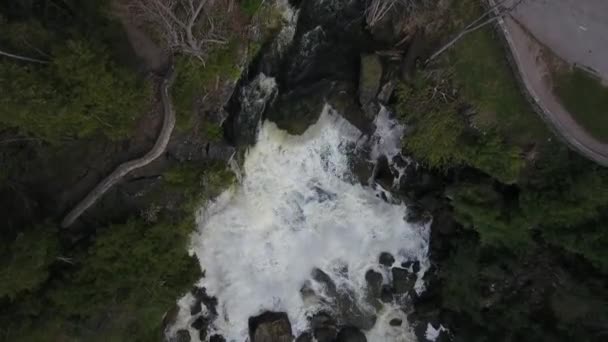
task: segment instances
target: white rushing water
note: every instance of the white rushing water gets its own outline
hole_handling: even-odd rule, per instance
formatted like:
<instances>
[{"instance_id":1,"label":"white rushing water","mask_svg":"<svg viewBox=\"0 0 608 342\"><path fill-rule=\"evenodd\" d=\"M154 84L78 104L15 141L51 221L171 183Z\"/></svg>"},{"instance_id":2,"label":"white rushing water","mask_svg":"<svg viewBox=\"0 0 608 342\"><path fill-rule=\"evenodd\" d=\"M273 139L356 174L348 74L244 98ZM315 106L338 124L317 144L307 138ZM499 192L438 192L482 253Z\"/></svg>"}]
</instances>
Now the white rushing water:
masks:
<instances>
[{"instance_id":1,"label":"white rushing water","mask_svg":"<svg viewBox=\"0 0 608 342\"><path fill-rule=\"evenodd\" d=\"M383 274L386 283L391 274L377 263L380 252L390 252L398 262L418 259L422 265L416 286L419 291L424 287L420 277L427 268L428 226L407 223L404 219L406 206L386 203L371 189L355 182L349 166L349 154L360 139L360 132L326 105L318 121L301 136L292 136L267 121L261 126L257 143L246 155L242 180L200 213L197 232L192 238L192 250L198 257L206 276L196 285L206 288L208 294L218 298L218 316L210 330L221 334L229 341L246 341L248 337L248 318L268 310L287 312L295 334L306 329L310 315L324 307L321 301L303 299L299 291L306 282L316 289L321 287L311 279L311 271L316 267L328 274L340 289L347 289L353 292L360 306L366 307L364 300L366 285L364 276L367 270L374 269ZM385 306L378 314L378 322L367 334L370 341L415 341L402 311L395 307ZM182 308L173 329L189 328L194 341L198 341L198 335L189 325L195 319L188 314L192 296L188 295L179 302ZM392 327L387 323L394 318L403 318L404 327ZM373 144L388 144L378 134ZM388 145L380 148L386 151L399 151ZM387 126L376 123L378 131L386 130Z\"/></svg>"}]
</instances>

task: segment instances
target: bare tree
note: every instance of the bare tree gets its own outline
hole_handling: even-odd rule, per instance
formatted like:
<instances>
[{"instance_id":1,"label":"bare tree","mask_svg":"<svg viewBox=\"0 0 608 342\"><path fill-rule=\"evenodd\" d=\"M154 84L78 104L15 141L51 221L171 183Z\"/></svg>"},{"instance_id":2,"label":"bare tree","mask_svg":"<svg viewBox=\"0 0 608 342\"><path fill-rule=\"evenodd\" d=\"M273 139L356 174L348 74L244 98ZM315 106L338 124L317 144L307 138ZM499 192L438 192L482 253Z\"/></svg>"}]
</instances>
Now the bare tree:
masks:
<instances>
[{"instance_id":1,"label":"bare tree","mask_svg":"<svg viewBox=\"0 0 608 342\"><path fill-rule=\"evenodd\" d=\"M234 5L234 0L131 0L129 4L129 11L137 18L146 23L159 34L171 51L195 56L203 61L211 45L227 43L226 33L227 15L232 9Z\"/></svg>"},{"instance_id":2,"label":"bare tree","mask_svg":"<svg viewBox=\"0 0 608 342\"><path fill-rule=\"evenodd\" d=\"M505 2L510 0L500 0L494 5L476 19L469 24L463 29L453 38L441 47L426 60L424 64L427 64L447 50L456 43L464 36L485 26L492 23L513 11L513 10L525 0L517 0L510 6L503 6Z\"/></svg>"},{"instance_id":3,"label":"bare tree","mask_svg":"<svg viewBox=\"0 0 608 342\"><path fill-rule=\"evenodd\" d=\"M392 10L396 8L400 11L408 13L416 9L420 5L428 1L426 0L368 0L365 13L365 17L367 24L371 27L375 26L379 22Z\"/></svg>"}]
</instances>

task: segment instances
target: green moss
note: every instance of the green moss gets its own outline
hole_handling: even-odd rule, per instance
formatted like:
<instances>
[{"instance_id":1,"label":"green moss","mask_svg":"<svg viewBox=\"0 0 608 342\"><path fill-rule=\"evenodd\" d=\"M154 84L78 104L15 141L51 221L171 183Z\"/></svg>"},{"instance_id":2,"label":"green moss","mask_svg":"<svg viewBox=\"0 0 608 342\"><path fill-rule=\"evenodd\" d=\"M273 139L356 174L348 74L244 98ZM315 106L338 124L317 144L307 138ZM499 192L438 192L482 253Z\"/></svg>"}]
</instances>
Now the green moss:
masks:
<instances>
[{"instance_id":1,"label":"green moss","mask_svg":"<svg viewBox=\"0 0 608 342\"><path fill-rule=\"evenodd\" d=\"M150 84L140 82L130 73L114 64L102 48L84 41L69 41L63 46L57 47L51 65L45 66L18 64L8 60L0 60L0 86L3 90L0 100L0 128L16 128L21 134L51 143L59 143L65 140L89 137L97 133L102 133L108 138L114 140L126 138L132 133L136 119L139 117L151 92Z\"/></svg>"},{"instance_id":2,"label":"green moss","mask_svg":"<svg viewBox=\"0 0 608 342\"><path fill-rule=\"evenodd\" d=\"M494 130L487 132L480 133L470 128L464 116L457 109L462 106L457 98L442 97L438 92L450 92L419 74L412 85L401 84L397 92L398 103L396 109L402 120L413 127L413 131L404 139L404 146L420 160L424 162L430 167L443 170L464 165L474 167L496 178L505 183L514 183L518 178L525 164L518 147L505 143L501 136Z\"/></svg>"},{"instance_id":3,"label":"green moss","mask_svg":"<svg viewBox=\"0 0 608 342\"><path fill-rule=\"evenodd\" d=\"M238 80L241 74L240 43L236 40L231 42L226 46L217 49L211 52L204 62L196 58L184 56L177 56L175 63L176 77L171 92L176 112L177 120L176 126L178 130L185 131L192 128L195 121L194 113L196 113L196 108L197 102L204 94L213 90L224 83Z\"/></svg>"},{"instance_id":4,"label":"green moss","mask_svg":"<svg viewBox=\"0 0 608 342\"><path fill-rule=\"evenodd\" d=\"M251 17L255 15L260 9L264 3L264 0L242 0L238 2L241 9L247 16Z\"/></svg>"},{"instance_id":5,"label":"green moss","mask_svg":"<svg viewBox=\"0 0 608 342\"><path fill-rule=\"evenodd\" d=\"M49 269L50 265L54 263L59 251L59 242L56 234L56 230L47 226L41 226L26 230L19 234L15 240L2 255L2 260L0 266L0 300L6 299L13 300L25 291L34 292L48 279L50 273Z\"/></svg>"},{"instance_id":6,"label":"green moss","mask_svg":"<svg viewBox=\"0 0 608 342\"><path fill-rule=\"evenodd\" d=\"M457 220L466 227L473 229L479 233L481 244L496 247L505 247L510 250L519 252L528 248L532 245L530 230L531 225L521 214L518 208L505 203L501 194L494 190L490 184L480 183L482 184L459 184L452 192L454 212Z\"/></svg>"},{"instance_id":7,"label":"green moss","mask_svg":"<svg viewBox=\"0 0 608 342\"><path fill-rule=\"evenodd\" d=\"M506 58L506 53L491 26L487 26L466 36L453 46L441 59L440 63L453 70L453 79L463 98L476 107L477 113L473 118L475 125L483 130L498 130L506 140L520 146L538 142L545 141L550 135L543 122L533 110L522 94ZM453 22L453 32L457 32L462 27L476 18L484 11L479 1L470 0L452 1L451 13L454 17Z\"/></svg>"},{"instance_id":8,"label":"green moss","mask_svg":"<svg viewBox=\"0 0 608 342\"><path fill-rule=\"evenodd\" d=\"M608 143L608 87L602 85L600 80L593 77L584 71L577 68L557 73L555 77L555 85L554 90L567 110L571 113L576 121L588 132L598 140Z\"/></svg>"},{"instance_id":9,"label":"green moss","mask_svg":"<svg viewBox=\"0 0 608 342\"><path fill-rule=\"evenodd\" d=\"M184 198L182 206L186 213L191 213L195 211L201 206L203 202L217 196L234 182L234 174L221 163L186 163L173 168L166 172L163 176L167 185L170 189L179 191Z\"/></svg>"}]
</instances>

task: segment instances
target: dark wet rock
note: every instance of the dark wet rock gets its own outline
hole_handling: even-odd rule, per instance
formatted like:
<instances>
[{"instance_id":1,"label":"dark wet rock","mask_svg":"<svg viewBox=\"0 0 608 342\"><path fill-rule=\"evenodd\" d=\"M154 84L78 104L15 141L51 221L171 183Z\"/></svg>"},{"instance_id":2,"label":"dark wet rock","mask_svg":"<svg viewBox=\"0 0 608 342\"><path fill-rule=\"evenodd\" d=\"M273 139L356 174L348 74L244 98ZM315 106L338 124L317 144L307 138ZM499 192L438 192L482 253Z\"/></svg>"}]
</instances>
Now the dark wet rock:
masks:
<instances>
[{"instance_id":1,"label":"dark wet rock","mask_svg":"<svg viewBox=\"0 0 608 342\"><path fill-rule=\"evenodd\" d=\"M392 273L392 279L393 291L397 294L403 294L408 293L412 289L414 285L416 280L416 276L405 269L396 267L393 267L391 271Z\"/></svg>"},{"instance_id":2,"label":"dark wet rock","mask_svg":"<svg viewBox=\"0 0 608 342\"><path fill-rule=\"evenodd\" d=\"M359 306L356 300L355 294L350 289L341 289L339 292L334 282L327 274L319 269L314 269L311 275L314 280L324 286L327 296L331 297L334 304L333 306L334 314L338 322L343 325L351 325L359 327L363 329L370 329L375 323L376 317L373 312Z\"/></svg>"},{"instance_id":3,"label":"dark wet rock","mask_svg":"<svg viewBox=\"0 0 608 342\"><path fill-rule=\"evenodd\" d=\"M328 200L333 200L338 196L334 193L328 191L316 186L312 188L316 194L316 199L317 197L318 202L322 203Z\"/></svg>"},{"instance_id":4,"label":"dark wet rock","mask_svg":"<svg viewBox=\"0 0 608 342\"><path fill-rule=\"evenodd\" d=\"M278 92L273 80L266 78L260 75L247 84L242 86L239 90L239 94L231 102L231 111L238 114L229 117L225 124L230 140L237 145L254 145L257 134L257 129L262 116L266 109L274 100Z\"/></svg>"},{"instance_id":5,"label":"dark wet rock","mask_svg":"<svg viewBox=\"0 0 608 342\"><path fill-rule=\"evenodd\" d=\"M325 312L321 312L314 314L310 319L310 323L311 327L313 330L321 327L328 327L326 326L334 327L336 326L336 322L334 318L331 317L331 315Z\"/></svg>"},{"instance_id":6,"label":"dark wet rock","mask_svg":"<svg viewBox=\"0 0 608 342\"><path fill-rule=\"evenodd\" d=\"M393 319L391 319L389 323L392 326L401 326L402 324L402 320L397 318Z\"/></svg>"},{"instance_id":7,"label":"dark wet rock","mask_svg":"<svg viewBox=\"0 0 608 342\"><path fill-rule=\"evenodd\" d=\"M206 288L195 288L191 291L193 295L199 304L202 303L212 315L217 315L217 308L218 302L216 297L209 296L206 291Z\"/></svg>"},{"instance_id":8,"label":"dark wet rock","mask_svg":"<svg viewBox=\"0 0 608 342\"><path fill-rule=\"evenodd\" d=\"M374 54L365 54L361 56L359 80L359 100L361 105L365 106L374 100L380 89L380 84L383 70L382 68L382 64L378 55Z\"/></svg>"},{"instance_id":9,"label":"dark wet rock","mask_svg":"<svg viewBox=\"0 0 608 342\"><path fill-rule=\"evenodd\" d=\"M217 334L210 336L209 342L226 342L225 338L221 335Z\"/></svg>"},{"instance_id":10,"label":"dark wet rock","mask_svg":"<svg viewBox=\"0 0 608 342\"><path fill-rule=\"evenodd\" d=\"M404 57L401 62L400 69L400 75L402 80L407 82L412 80L415 72L416 67L416 63L424 52L425 46L428 42L426 39L425 30L424 28L417 28L415 33L413 33L412 38L406 53Z\"/></svg>"},{"instance_id":11,"label":"dark wet rock","mask_svg":"<svg viewBox=\"0 0 608 342\"><path fill-rule=\"evenodd\" d=\"M394 257L391 254L387 252L382 252L379 257L379 263L387 267L391 267L395 261Z\"/></svg>"},{"instance_id":12,"label":"dark wet rock","mask_svg":"<svg viewBox=\"0 0 608 342\"><path fill-rule=\"evenodd\" d=\"M315 329L314 332L314 336L317 342L334 342L337 333L336 329L328 327L320 327L322 328Z\"/></svg>"},{"instance_id":13,"label":"dark wet rock","mask_svg":"<svg viewBox=\"0 0 608 342\"><path fill-rule=\"evenodd\" d=\"M377 318L374 312L358 305L355 299L356 298L355 294L349 291L340 291L336 299L337 304L336 307L336 312L338 320L341 325L345 325L358 327L364 330L369 330L374 326Z\"/></svg>"},{"instance_id":14,"label":"dark wet rock","mask_svg":"<svg viewBox=\"0 0 608 342\"><path fill-rule=\"evenodd\" d=\"M329 38L321 25L316 27L304 33L294 43L288 60L291 62L287 66L287 77L286 81L290 85L303 84L304 82L309 83L312 81L321 79L332 73L334 70L324 69L327 67L320 63L323 55L327 54L327 51L332 51L332 47ZM332 63L328 60L328 64Z\"/></svg>"},{"instance_id":15,"label":"dark wet rock","mask_svg":"<svg viewBox=\"0 0 608 342\"><path fill-rule=\"evenodd\" d=\"M194 304L191 305L190 309L190 313L192 316L196 315L202 311L202 305L201 301L197 300Z\"/></svg>"},{"instance_id":16,"label":"dark wet rock","mask_svg":"<svg viewBox=\"0 0 608 342\"><path fill-rule=\"evenodd\" d=\"M191 341L191 337L189 332L187 330L181 329L183 330L178 330L176 334L174 339L172 339L172 342L189 342Z\"/></svg>"},{"instance_id":17,"label":"dark wet rock","mask_svg":"<svg viewBox=\"0 0 608 342\"><path fill-rule=\"evenodd\" d=\"M414 273L418 273L419 272L421 268L420 263L417 259L413 264L412 267L412 269Z\"/></svg>"},{"instance_id":18,"label":"dark wet rock","mask_svg":"<svg viewBox=\"0 0 608 342\"><path fill-rule=\"evenodd\" d=\"M424 221L426 216L425 211L423 207L417 204L412 204L407 207L406 220L407 222L414 223L418 223Z\"/></svg>"},{"instance_id":19,"label":"dark wet rock","mask_svg":"<svg viewBox=\"0 0 608 342\"><path fill-rule=\"evenodd\" d=\"M336 342L366 342L367 340L365 336L359 329L352 327L346 327L341 329L336 338Z\"/></svg>"},{"instance_id":20,"label":"dark wet rock","mask_svg":"<svg viewBox=\"0 0 608 342\"><path fill-rule=\"evenodd\" d=\"M382 286L381 291L380 298L383 303L391 303L393 300L393 290L390 286L385 284L385 285Z\"/></svg>"},{"instance_id":21,"label":"dark wet rock","mask_svg":"<svg viewBox=\"0 0 608 342\"><path fill-rule=\"evenodd\" d=\"M313 342L313 338L311 334L309 332L305 332L301 334L296 338L295 342Z\"/></svg>"},{"instance_id":22,"label":"dark wet rock","mask_svg":"<svg viewBox=\"0 0 608 342\"><path fill-rule=\"evenodd\" d=\"M441 178L430 172L426 171L412 163L407 165L404 171L404 176L399 181L399 190L403 193L413 193L413 199L418 200L428 193L440 190L442 189L442 182Z\"/></svg>"},{"instance_id":23,"label":"dark wet rock","mask_svg":"<svg viewBox=\"0 0 608 342\"><path fill-rule=\"evenodd\" d=\"M407 269L409 270L411 266L411 272L415 273L419 272L421 265L420 267L420 262L417 260L412 260L404 262L401 264L402 268Z\"/></svg>"},{"instance_id":24,"label":"dark wet rock","mask_svg":"<svg viewBox=\"0 0 608 342\"><path fill-rule=\"evenodd\" d=\"M398 155L393 156L392 161L395 166L400 168L404 168L411 164L412 163L408 163L401 155L397 154Z\"/></svg>"},{"instance_id":25,"label":"dark wet rock","mask_svg":"<svg viewBox=\"0 0 608 342\"><path fill-rule=\"evenodd\" d=\"M337 289L335 284L331 278L331 277L321 270L317 268L316 268L312 271L311 275L313 279L324 286L326 290L328 295L334 297L337 293Z\"/></svg>"},{"instance_id":26,"label":"dark wet rock","mask_svg":"<svg viewBox=\"0 0 608 342\"><path fill-rule=\"evenodd\" d=\"M316 294L314 290L311 286L310 281L306 281L302 287L301 286L300 293L301 297L305 300L305 299L310 298L316 296Z\"/></svg>"},{"instance_id":27,"label":"dark wet rock","mask_svg":"<svg viewBox=\"0 0 608 342\"><path fill-rule=\"evenodd\" d=\"M385 105L387 105L389 102L396 87L396 83L392 81L389 81L382 86L380 91L377 96L377 100L381 103Z\"/></svg>"},{"instance_id":28,"label":"dark wet rock","mask_svg":"<svg viewBox=\"0 0 608 342\"><path fill-rule=\"evenodd\" d=\"M311 318L310 323L315 338L318 342L325 341L329 342L333 342L335 337L337 333L336 322L330 315L324 312L321 312L316 314Z\"/></svg>"},{"instance_id":29,"label":"dark wet rock","mask_svg":"<svg viewBox=\"0 0 608 342\"><path fill-rule=\"evenodd\" d=\"M177 316L180 310L179 306L178 305L174 305L167 313L163 319L162 323L163 327L167 327L174 324Z\"/></svg>"},{"instance_id":30,"label":"dark wet rock","mask_svg":"<svg viewBox=\"0 0 608 342\"><path fill-rule=\"evenodd\" d=\"M287 314L283 313L270 312L266 312L261 315L249 319L249 333L252 342L289 342L293 341L291 326Z\"/></svg>"},{"instance_id":31,"label":"dark wet rock","mask_svg":"<svg viewBox=\"0 0 608 342\"><path fill-rule=\"evenodd\" d=\"M432 193L428 193L418 199L418 201L422 207L424 207L427 211L434 212L441 207L442 207L443 203L442 199L437 195L439 194Z\"/></svg>"},{"instance_id":32,"label":"dark wet rock","mask_svg":"<svg viewBox=\"0 0 608 342\"><path fill-rule=\"evenodd\" d=\"M266 114L266 118L276 123L279 128L284 129L293 134L301 134L309 127L317 121L326 102L346 118L350 122L362 131L371 131L371 120L367 119L359 107L354 100L354 85L342 82L334 82L327 80L322 80L317 82L303 86L297 88L281 95L275 103Z\"/></svg>"},{"instance_id":33,"label":"dark wet rock","mask_svg":"<svg viewBox=\"0 0 608 342\"><path fill-rule=\"evenodd\" d=\"M368 285L368 292L374 297L379 297L381 290L383 279L382 274L379 273L373 270L368 270L365 275L365 278Z\"/></svg>"},{"instance_id":34,"label":"dark wet rock","mask_svg":"<svg viewBox=\"0 0 608 342\"><path fill-rule=\"evenodd\" d=\"M336 36L336 40L340 47L346 46L347 47L364 40L363 21L364 1L356 0L334 0L330 1L324 0L306 0L302 1L298 26L302 31L306 32L319 25ZM349 50L341 52L351 52L352 47Z\"/></svg>"},{"instance_id":35,"label":"dark wet rock","mask_svg":"<svg viewBox=\"0 0 608 342\"><path fill-rule=\"evenodd\" d=\"M211 160L215 160L228 161L233 154L234 154L236 150L234 147L223 142L209 142L205 147L206 157Z\"/></svg>"},{"instance_id":36,"label":"dark wet rock","mask_svg":"<svg viewBox=\"0 0 608 342\"><path fill-rule=\"evenodd\" d=\"M210 322L209 319L203 316L199 316L191 325L191 327L197 330L206 330Z\"/></svg>"},{"instance_id":37,"label":"dark wet rock","mask_svg":"<svg viewBox=\"0 0 608 342\"><path fill-rule=\"evenodd\" d=\"M453 218L453 216L451 212L444 210L438 213L438 214L434 216L433 221L431 225L431 230L439 233L443 235L449 235L453 234L456 230L457 225Z\"/></svg>"},{"instance_id":38,"label":"dark wet rock","mask_svg":"<svg viewBox=\"0 0 608 342\"><path fill-rule=\"evenodd\" d=\"M290 89L326 78L352 81L356 83L357 70L359 63L359 47L365 43L367 36L363 30L362 19L363 3L358 0L307 0L302 3L298 21L298 28L292 45L287 55L284 74L280 83L285 84Z\"/></svg>"},{"instance_id":39,"label":"dark wet rock","mask_svg":"<svg viewBox=\"0 0 608 342\"><path fill-rule=\"evenodd\" d=\"M382 155L377 159L373 175L374 180L384 188L388 190L392 188L394 176L389 166L388 160L386 156Z\"/></svg>"}]
</instances>

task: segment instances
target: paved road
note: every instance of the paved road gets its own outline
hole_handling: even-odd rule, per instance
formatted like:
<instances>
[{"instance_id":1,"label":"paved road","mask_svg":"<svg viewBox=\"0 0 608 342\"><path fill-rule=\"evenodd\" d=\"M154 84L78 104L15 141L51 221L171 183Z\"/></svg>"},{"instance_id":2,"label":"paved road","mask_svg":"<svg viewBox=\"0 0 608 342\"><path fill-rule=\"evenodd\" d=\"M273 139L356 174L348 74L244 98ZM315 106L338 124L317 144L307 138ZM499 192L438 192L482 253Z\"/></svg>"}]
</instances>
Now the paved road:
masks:
<instances>
[{"instance_id":1,"label":"paved road","mask_svg":"<svg viewBox=\"0 0 608 342\"><path fill-rule=\"evenodd\" d=\"M608 0L525 0L511 13L533 36L547 46L563 59L571 63L576 63L584 65L596 71L604 80L608 80Z\"/></svg>"},{"instance_id":2,"label":"paved road","mask_svg":"<svg viewBox=\"0 0 608 342\"><path fill-rule=\"evenodd\" d=\"M90 207L114 185L130 172L147 165L162 155L165 151L175 126L176 120L169 91L173 81L173 69L171 68L163 81L161 88L161 100L163 105L164 113L163 124L156 141L151 150L142 157L126 162L120 165L109 175L105 178L82 200L67 214L61 223L61 228L66 228L70 226Z\"/></svg>"},{"instance_id":3,"label":"paved road","mask_svg":"<svg viewBox=\"0 0 608 342\"><path fill-rule=\"evenodd\" d=\"M608 0L525 0L512 16L499 20L500 29L507 41L515 64L518 70L525 89L534 100L543 119L574 149L588 158L604 166L608 166L608 145L596 139L586 132L572 117L552 92L549 71L542 57L542 47L538 41L547 46L568 62L582 64L597 70L600 75L608 75L608 44L605 44L608 34ZM575 38L581 33L577 31L581 25L594 35L581 39ZM571 43L582 47L591 46L592 53L570 48ZM538 33L538 37L532 37L526 30L534 34ZM601 15L603 9L605 18L600 18L596 14ZM604 34L589 30L604 30ZM488 0L491 6L496 0ZM605 59L595 57L603 55ZM579 40L574 44L572 40Z\"/></svg>"}]
</instances>

